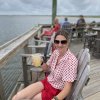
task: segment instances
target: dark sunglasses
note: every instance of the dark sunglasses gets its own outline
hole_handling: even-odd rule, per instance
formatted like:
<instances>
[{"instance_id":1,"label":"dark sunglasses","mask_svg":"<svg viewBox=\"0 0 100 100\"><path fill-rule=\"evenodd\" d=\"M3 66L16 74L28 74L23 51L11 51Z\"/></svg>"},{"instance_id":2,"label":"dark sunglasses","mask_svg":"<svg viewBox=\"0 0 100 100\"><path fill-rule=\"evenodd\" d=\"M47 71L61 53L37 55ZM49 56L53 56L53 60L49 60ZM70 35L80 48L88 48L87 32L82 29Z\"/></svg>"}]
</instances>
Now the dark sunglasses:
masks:
<instances>
[{"instance_id":1,"label":"dark sunglasses","mask_svg":"<svg viewBox=\"0 0 100 100\"><path fill-rule=\"evenodd\" d=\"M67 40L63 40L59 41L60 40L54 40L54 43L57 44L61 43L62 44L67 44Z\"/></svg>"}]
</instances>

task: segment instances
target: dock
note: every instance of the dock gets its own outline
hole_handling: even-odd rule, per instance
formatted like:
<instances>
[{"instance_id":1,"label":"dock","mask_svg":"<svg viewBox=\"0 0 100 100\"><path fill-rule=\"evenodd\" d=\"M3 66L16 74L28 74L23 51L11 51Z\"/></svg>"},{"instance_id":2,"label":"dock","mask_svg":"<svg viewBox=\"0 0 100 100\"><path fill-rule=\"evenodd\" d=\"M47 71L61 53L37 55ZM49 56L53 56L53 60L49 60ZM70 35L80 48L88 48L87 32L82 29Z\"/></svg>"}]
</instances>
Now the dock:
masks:
<instances>
[{"instance_id":1,"label":"dock","mask_svg":"<svg viewBox=\"0 0 100 100\"><path fill-rule=\"evenodd\" d=\"M33 43L34 45L34 40L33 38L35 34L40 34L43 27L44 26L36 26L38 27L34 27L33 29L26 33L12 40L0 47L0 100L11 100L11 97L16 93L18 89L19 91L20 86L23 86L23 80L20 80L20 77L22 77L22 71L23 73L22 66L22 58L21 54L24 53L29 53L29 54L33 53L31 49L27 47L29 46L28 45ZM82 93L84 100L100 100L100 59L98 59L92 56L92 52L90 50L91 57L90 66L90 68L91 66L89 75L90 79L88 83L83 89ZM84 46L82 41L79 39L76 38L72 40L70 46L71 51L76 55ZM14 60L14 56L16 58L17 55L18 57L19 58ZM18 63L17 67L16 64L16 63Z\"/></svg>"}]
</instances>

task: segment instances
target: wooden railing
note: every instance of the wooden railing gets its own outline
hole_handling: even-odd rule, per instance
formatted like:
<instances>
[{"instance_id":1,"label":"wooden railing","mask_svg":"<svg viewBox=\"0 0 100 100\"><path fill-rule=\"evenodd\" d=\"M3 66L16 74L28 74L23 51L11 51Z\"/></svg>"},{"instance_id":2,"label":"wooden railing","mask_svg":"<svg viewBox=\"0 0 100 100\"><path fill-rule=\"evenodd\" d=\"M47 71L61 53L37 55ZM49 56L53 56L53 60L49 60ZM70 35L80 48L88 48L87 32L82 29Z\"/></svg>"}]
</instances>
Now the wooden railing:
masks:
<instances>
[{"instance_id":1,"label":"wooden railing","mask_svg":"<svg viewBox=\"0 0 100 100\"><path fill-rule=\"evenodd\" d=\"M6 96L6 92L5 85L6 84L7 89L8 87L7 85L11 84L13 81L11 80L10 82L6 83L5 82L5 80L9 80L7 79L12 76L13 77L14 77L12 73L9 73L11 74L7 76L7 75L5 76L6 71L7 71L9 70L9 67L6 68L5 66L7 66L7 65L9 61L9 60L13 60L13 58L16 54L19 55L20 50L23 50L25 54L26 53L30 53L30 51L27 47L28 43L29 45L29 40L30 42L33 38L35 34L39 34L41 32L42 26L39 26L35 27L28 32L19 36L12 40L8 42L1 46L0 47L0 100L8 100L8 95L9 97L8 93ZM14 68L13 69L14 71L17 71L17 68L14 69L15 66L14 66L10 68ZM16 85L15 83L14 86L12 87L13 89ZM12 91L11 89L9 93L13 92ZM17 83L17 80L14 82ZM13 64L15 63L13 62L12 62ZM7 78L4 77L8 76L7 77ZM12 69L10 69L11 71Z\"/></svg>"}]
</instances>

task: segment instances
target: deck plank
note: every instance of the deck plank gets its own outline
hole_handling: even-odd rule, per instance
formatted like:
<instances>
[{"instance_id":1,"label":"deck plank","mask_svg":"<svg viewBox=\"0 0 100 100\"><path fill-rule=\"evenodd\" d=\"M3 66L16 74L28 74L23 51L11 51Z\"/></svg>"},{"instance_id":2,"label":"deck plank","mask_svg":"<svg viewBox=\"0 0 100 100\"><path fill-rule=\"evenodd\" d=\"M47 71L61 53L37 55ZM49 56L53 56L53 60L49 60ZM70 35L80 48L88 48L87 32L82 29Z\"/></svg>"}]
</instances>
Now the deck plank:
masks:
<instances>
[{"instance_id":1,"label":"deck plank","mask_svg":"<svg viewBox=\"0 0 100 100\"><path fill-rule=\"evenodd\" d=\"M100 100L100 60L95 58L92 58L90 62L90 68L91 66L90 71L90 76L89 74L90 80L87 86L85 88L84 86L83 92L83 96L85 100Z\"/></svg>"},{"instance_id":2,"label":"deck plank","mask_svg":"<svg viewBox=\"0 0 100 100\"><path fill-rule=\"evenodd\" d=\"M92 95L89 97L84 100L100 100L100 92L95 93L97 94Z\"/></svg>"}]
</instances>

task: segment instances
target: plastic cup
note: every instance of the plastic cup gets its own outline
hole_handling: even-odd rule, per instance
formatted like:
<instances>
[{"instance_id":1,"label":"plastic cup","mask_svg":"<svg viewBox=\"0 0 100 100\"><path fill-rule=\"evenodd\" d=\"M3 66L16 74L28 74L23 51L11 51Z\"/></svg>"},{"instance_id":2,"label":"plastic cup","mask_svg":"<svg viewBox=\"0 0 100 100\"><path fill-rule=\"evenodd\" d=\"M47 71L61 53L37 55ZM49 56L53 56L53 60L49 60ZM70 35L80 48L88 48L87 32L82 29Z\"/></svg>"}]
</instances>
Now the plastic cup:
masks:
<instances>
[{"instance_id":1,"label":"plastic cup","mask_svg":"<svg viewBox=\"0 0 100 100\"><path fill-rule=\"evenodd\" d=\"M42 59L41 54L33 54L32 57L32 65L36 67L40 67L42 62Z\"/></svg>"}]
</instances>

